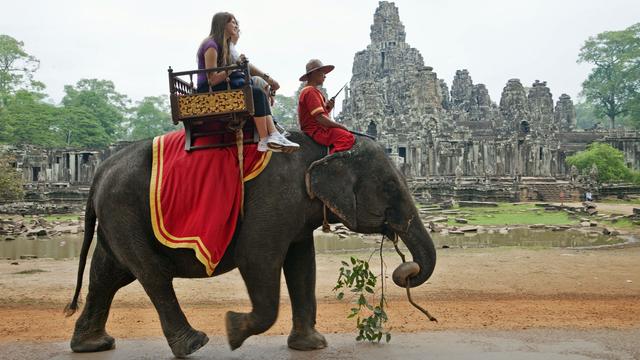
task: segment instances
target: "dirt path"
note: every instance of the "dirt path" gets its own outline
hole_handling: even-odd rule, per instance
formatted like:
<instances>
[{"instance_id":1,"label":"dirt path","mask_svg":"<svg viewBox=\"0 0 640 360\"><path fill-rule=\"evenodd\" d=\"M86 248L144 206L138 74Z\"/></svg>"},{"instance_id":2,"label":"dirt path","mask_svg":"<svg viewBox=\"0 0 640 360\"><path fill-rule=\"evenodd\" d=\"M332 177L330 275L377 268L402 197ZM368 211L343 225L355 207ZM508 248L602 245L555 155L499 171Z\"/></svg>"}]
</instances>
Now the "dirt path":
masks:
<instances>
[{"instance_id":1,"label":"dirt path","mask_svg":"<svg viewBox=\"0 0 640 360\"><path fill-rule=\"evenodd\" d=\"M640 327L640 246L620 249L598 250L576 250L556 249L534 250L497 248L487 249L440 249L435 273L428 283L413 291L414 298L439 319L439 324L431 323L407 303L404 291L389 282L388 289L390 326L393 332L411 332L427 330L466 329L507 329L544 328L597 329L606 328L626 329ZM7 260L0 262L0 341L33 340L64 340L70 337L76 317L64 318L61 311L72 296L77 268L77 260L40 260L20 261L18 266ZM212 279L175 279L176 291L186 314L193 326L212 335L224 335L223 315L227 310L245 311L250 308L246 291L237 271ZM162 335L157 315L145 293L137 282L121 290L116 297L107 327L108 331L117 338L135 338ZM318 330L327 333L355 332L354 319L345 319L351 304L346 301L337 301L332 291L341 261L349 258L347 254L322 254L317 256L318 278L317 290L318 306ZM280 315L276 324L267 334L289 334L291 313L286 288L283 283ZM398 262L395 253L385 253L385 260L391 272ZM360 257L366 258L370 253L361 253Z\"/></svg>"},{"instance_id":2,"label":"dirt path","mask_svg":"<svg viewBox=\"0 0 640 360\"><path fill-rule=\"evenodd\" d=\"M633 215L633 209L640 207L640 205L630 204L613 203L593 202L597 207L598 212L602 213L624 215ZM576 207L583 207L582 202L566 202L562 203L550 203L558 206L562 204L567 206Z\"/></svg>"}]
</instances>

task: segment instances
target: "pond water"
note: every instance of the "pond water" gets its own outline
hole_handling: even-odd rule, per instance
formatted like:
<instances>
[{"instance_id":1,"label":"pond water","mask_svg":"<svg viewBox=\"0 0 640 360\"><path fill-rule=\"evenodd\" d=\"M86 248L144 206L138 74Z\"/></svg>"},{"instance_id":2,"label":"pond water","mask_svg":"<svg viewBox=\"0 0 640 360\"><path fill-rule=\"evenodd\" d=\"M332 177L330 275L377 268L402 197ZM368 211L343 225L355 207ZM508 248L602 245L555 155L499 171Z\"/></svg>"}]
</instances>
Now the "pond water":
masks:
<instances>
[{"instance_id":1,"label":"pond water","mask_svg":"<svg viewBox=\"0 0 640 360\"><path fill-rule=\"evenodd\" d=\"M624 243L628 240L618 236L607 236L574 230L559 231L539 230L534 230L526 228L511 229L507 234L491 233L486 232L480 233L471 233L442 235L438 233L432 235L436 248L449 247L479 248L486 247L531 247L548 248L552 247L565 248L573 248L606 246ZM332 234L316 234L315 238L316 250L320 252L328 252L367 249L378 248L381 236L374 237L370 236L363 237L357 236L351 236L341 239ZM390 242L384 246L393 247Z\"/></svg>"},{"instance_id":2,"label":"pond water","mask_svg":"<svg viewBox=\"0 0 640 360\"><path fill-rule=\"evenodd\" d=\"M527 228L518 228L510 230L507 234L489 233L466 233L462 235L448 235L432 234L437 248L447 247L466 247L470 248L512 246L523 247L540 247L545 248L552 247L571 248L613 245L623 243L626 239L619 237L606 236L573 230L557 231L532 230ZM81 249L82 241L82 234L30 239L19 237L14 240L5 240L0 237L0 259L16 259L33 257L44 258L64 259L78 257ZM316 251L321 253L334 252L347 252L351 250L373 249L379 247L380 236L350 236L346 238L340 238L334 234L325 234L317 232L315 236ZM391 242L386 242L385 247L393 248ZM92 246L96 245L94 240Z\"/></svg>"},{"instance_id":3,"label":"pond water","mask_svg":"<svg viewBox=\"0 0 640 360\"><path fill-rule=\"evenodd\" d=\"M20 236L13 240L5 240L0 237L0 258L9 260L24 258L45 258L64 259L78 257L82 246L82 234L76 234L74 235L62 235L49 238L43 237L34 239ZM95 247L95 237L91 247Z\"/></svg>"}]
</instances>

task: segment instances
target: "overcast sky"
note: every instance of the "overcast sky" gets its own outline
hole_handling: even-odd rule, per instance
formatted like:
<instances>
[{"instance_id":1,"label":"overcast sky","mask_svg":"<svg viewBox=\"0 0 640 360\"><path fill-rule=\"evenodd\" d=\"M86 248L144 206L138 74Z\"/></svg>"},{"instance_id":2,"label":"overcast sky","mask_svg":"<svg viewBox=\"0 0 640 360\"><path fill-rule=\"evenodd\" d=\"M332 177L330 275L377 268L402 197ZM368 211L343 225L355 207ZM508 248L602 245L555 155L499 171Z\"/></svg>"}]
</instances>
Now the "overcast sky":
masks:
<instances>
[{"instance_id":1,"label":"overcast sky","mask_svg":"<svg viewBox=\"0 0 640 360\"><path fill-rule=\"evenodd\" d=\"M171 65L176 71L196 68L195 53L200 42L209 32L212 14L219 11L231 11L238 19L242 32L239 48L255 64L279 81L284 95L292 95L299 85L298 78L304 71L305 63L312 57L337 66L324 84L331 94L350 79L354 54L370 44L370 28L378 1L315 0L258 1L142 0L3 0L0 9L0 32L24 42L26 51L42 61L36 79L44 82L53 101L58 103L63 95L63 86L85 78L109 79L114 82L117 90L135 100L168 93L167 68ZM456 69L468 69L474 83L486 83L493 101L498 102L503 87L509 78L520 78L526 87L536 80L547 81L555 100L564 92L575 99L591 66L575 64L579 50L586 38L608 30L621 30L640 21L640 0L396 0L396 5L405 28L409 45L419 50L430 67L450 86Z\"/></svg>"}]
</instances>

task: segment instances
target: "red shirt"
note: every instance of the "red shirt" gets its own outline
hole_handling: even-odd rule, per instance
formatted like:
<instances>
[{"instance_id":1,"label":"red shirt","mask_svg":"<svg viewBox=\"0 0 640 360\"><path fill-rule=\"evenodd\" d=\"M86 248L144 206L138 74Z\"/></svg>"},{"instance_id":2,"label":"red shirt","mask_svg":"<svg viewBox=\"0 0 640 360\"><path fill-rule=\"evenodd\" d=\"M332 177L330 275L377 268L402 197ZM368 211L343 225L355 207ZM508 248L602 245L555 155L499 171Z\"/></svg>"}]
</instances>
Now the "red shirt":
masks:
<instances>
[{"instance_id":1,"label":"red shirt","mask_svg":"<svg viewBox=\"0 0 640 360\"><path fill-rule=\"evenodd\" d=\"M311 86L307 86L300 91L298 106L298 117L301 129L310 136L319 128L323 128L318 123L315 118L318 114L323 114L329 118L329 114L325 106L325 99L323 95L316 87Z\"/></svg>"}]
</instances>

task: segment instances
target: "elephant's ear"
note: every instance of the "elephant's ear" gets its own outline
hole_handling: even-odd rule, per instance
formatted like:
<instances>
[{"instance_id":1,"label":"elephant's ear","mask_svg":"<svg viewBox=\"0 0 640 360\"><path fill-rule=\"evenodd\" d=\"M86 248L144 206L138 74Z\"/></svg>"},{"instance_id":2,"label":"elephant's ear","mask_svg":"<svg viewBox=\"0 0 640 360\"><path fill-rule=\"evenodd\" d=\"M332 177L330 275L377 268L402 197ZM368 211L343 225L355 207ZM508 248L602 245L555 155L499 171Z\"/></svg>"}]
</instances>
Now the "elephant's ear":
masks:
<instances>
[{"instance_id":1,"label":"elephant's ear","mask_svg":"<svg viewBox=\"0 0 640 360\"><path fill-rule=\"evenodd\" d=\"M307 192L311 199L317 197L337 216L351 229L357 228L356 211L356 198L354 188L356 181L356 174L350 166L352 156L352 151L341 152L335 153L312 163L307 170L305 178Z\"/></svg>"}]
</instances>

